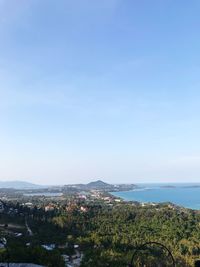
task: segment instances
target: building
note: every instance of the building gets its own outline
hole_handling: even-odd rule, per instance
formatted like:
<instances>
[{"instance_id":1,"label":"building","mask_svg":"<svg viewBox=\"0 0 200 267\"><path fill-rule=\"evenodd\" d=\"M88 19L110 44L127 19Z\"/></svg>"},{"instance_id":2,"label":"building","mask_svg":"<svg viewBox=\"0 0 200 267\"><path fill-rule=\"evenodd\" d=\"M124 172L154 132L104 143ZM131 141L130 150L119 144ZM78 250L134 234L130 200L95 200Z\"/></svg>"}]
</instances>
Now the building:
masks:
<instances>
[{"instance_id":1,"label":"building","mask_svg":"<svg viewBox=\"0 0 200 267\"><path fill-rule=\"evenodd\" d=\"M42 245L43 248L49 251L53 250L54 248L55 250L55 244L51 244L45 245L46 244Z\"/></svg>"},{"instance_id":2,"label":"building","mask_svg":"<svg viewBox=\"0 0 200 267\"><path fill-rule=\"evenodd\" d=\"M45 206L45 212L49 211L53 211L55 209L54 205L48 204L50 205Z\"/></svg>"}]
</instances>

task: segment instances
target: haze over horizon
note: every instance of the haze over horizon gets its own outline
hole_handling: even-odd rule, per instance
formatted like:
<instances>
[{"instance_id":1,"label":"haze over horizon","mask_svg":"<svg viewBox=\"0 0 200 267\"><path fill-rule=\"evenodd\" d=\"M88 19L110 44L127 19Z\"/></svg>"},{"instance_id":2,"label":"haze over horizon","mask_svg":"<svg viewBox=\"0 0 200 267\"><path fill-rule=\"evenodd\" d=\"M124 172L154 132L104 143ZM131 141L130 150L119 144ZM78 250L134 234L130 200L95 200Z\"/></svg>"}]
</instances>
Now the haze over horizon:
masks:
<instances>
[{"instance_id":1,"label":"haze over horizon","mask_svg":"<svg viewBox=\"0 0 200 267\"><path fill-rule=\"evenodd\" d=\"M200 93L199 87L200 81L200 38L199 34L200 22L200 1L189 1L157 0L153 1L117 0L71 0L49 1L30 0L12 1L0 0L0 163L0 181L23 180L39 184L57 184L86 183L100 178L109 183L172 182L200 182L200 107L199 103Z\"/></svg>"}]
</instances>

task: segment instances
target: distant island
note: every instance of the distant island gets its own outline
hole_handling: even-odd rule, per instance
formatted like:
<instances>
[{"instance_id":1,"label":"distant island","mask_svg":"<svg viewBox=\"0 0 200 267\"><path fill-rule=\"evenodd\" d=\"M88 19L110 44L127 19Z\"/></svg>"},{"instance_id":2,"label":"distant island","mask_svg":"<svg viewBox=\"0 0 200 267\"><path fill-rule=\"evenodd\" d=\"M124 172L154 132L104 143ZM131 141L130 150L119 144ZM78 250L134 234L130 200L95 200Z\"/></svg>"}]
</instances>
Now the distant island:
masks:
<instances>
[{"instance_id":1,"label":"distant island","mask_svg":"<svg viewBox=\"0 0 200 267\"><path fill-rule=\"evenodd\" d=\"M161 188L176 188L176 186L172 185L163 185L165 186L161 186Z\"/></svg>"}]
</instances>

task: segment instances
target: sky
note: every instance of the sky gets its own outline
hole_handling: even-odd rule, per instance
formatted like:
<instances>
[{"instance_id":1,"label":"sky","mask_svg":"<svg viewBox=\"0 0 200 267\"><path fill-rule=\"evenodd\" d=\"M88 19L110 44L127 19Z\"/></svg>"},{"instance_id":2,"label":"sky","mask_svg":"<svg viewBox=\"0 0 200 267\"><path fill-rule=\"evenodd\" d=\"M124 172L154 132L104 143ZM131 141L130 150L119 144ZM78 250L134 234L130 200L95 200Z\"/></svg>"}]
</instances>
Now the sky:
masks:
<instances>
[{"instance_id":1,"label":"sky","mask_svg":"<svg viewBox=\"0 0 200 267\"><path fill-rule=\"evenodd\" d=\"M200 182L200 30L200 2L196 0L189 1L183 0L61 0L0 0L0 181L21 180L42 184L55 184L84 183L100 179L110 183L167 182Z\"/></svg>"}]
</instances>

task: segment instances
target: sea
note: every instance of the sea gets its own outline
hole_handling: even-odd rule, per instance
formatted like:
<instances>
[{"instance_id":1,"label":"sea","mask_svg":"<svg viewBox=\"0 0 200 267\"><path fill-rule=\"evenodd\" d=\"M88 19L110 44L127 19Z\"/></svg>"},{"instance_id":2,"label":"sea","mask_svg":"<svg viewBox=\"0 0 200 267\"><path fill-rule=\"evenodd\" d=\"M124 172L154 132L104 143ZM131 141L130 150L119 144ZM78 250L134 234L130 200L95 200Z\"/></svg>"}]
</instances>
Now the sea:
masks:
<instances>
[{"instance_id":1,"label":"sea","mask_svg":"<svg viewBox=\"0 0 200 267\"><path fill-rule=\"evenodd\" d=\"M24 196L30 196L30 197L34 196L38 196L53 197L59 197L63 195L62 193L52 192L41 192L37 193L25 193Z\"/></svg>"},{"instance_id":2,"label":"sea","mask_svg":"<svg viewBox=\"0 0 200 267\"><path fill-rule=\"evenodd\" d=\"M187 208L198 210L200 210L200 183L186 183L182 184L137 184L137 188L131 191L115 192L111 192L114 196L119 197L127 201L137 201L143 203L159 203L170 202L177 205Z\"/></svg>"}]
</instances>

